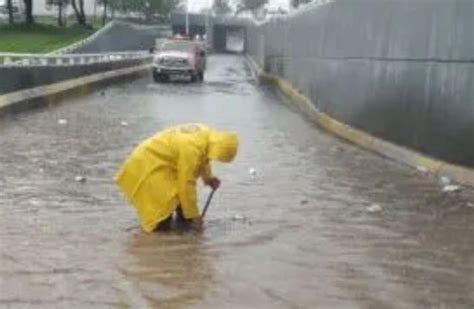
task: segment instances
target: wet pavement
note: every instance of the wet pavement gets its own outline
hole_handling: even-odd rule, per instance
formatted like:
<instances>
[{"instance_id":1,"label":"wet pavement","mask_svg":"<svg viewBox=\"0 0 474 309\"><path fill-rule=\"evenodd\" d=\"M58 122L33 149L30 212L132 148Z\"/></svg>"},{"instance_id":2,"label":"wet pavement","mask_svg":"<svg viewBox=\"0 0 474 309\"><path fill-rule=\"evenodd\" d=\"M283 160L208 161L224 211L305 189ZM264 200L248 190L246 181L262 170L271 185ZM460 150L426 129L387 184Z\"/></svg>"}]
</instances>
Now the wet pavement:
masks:
<instances>
[{"instance_id":1,"label":"wet pavement","mask_svg":"<svg viewBox=\"0 0 474 309\"><path fill-rule=\"evenodd\" d=\"M113 86L87 96L71 99L67 103L0 119L0 307L13 308L474 308L474 193L466 189L452 194L443 193L437 179L360 149L323 132L308 121L268 87L255 85L243 58L235 56L214 56L209 59L209 67L204 84L154 84L149 77ZM200 122L237 131L241 140L241 151L234 165L217 165L216 172L224 182L210 208L203 234L146 234L140 231L132 208L128 207L113 183L113 176L134 145L163 127L183 122ZM202 189L199 200L204 201L209 191ZM75 181L76 176L85 176L86 182ZM255 177L248 172L255 168Z\"/></svg>"}]
</instances>

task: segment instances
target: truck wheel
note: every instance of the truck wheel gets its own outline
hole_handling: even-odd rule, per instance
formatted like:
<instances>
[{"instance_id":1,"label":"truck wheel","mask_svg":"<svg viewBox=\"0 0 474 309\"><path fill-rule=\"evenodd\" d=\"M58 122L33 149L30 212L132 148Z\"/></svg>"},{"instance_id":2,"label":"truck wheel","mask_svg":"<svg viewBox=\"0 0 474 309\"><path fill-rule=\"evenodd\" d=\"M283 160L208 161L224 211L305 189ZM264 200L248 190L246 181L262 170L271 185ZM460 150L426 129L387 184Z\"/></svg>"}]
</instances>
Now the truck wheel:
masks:
<instances>
[{"instance_id":1,"label":"truck wheel","mask_svg":"<svg viewBox=\"0 0 474 309\"><path fill-rule=\"evenodd\" d=\"M153 72L153 80L156 82L161 82L161 78L160 74L156 73L158 72Z\"/></svg>"},{"instance_id":2,"label":"truck wheel","mask_svg":"<svg viewBox=\"0 0 474 309\"><path fill-rule=\"evenodd\" d=\"M160 82L167 82L169 79L169 77L165 75L157 73L153 73L153 77L154 81L159 83Z\"/></svg>"},{"instance_id":3,"label":"truck wheel","mask_svg":"<svg viewBox=\"0 0 474 309\"><path fill-rule=\"evenodd\" d=\"M201 82L205 81L204 80L204 72L200 71L198 74L198 80Z\"/></svg>"}]
</instances>

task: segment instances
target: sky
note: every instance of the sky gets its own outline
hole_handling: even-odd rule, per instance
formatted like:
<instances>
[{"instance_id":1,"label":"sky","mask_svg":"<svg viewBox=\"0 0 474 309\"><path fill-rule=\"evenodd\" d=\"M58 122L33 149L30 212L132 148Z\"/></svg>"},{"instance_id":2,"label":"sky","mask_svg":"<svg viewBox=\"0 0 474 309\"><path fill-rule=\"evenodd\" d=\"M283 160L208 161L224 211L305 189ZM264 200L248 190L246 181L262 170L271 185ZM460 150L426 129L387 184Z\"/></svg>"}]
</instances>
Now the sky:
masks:
<instances>
[{"instance_id":1,"label":"sky","mask_svg":"<svg viewBox=\"0 0 474 309\"><path fill-rule=\"evenodd\" d=\"M189 2L189 7L190 11L198 11L203 8L205 7L209 7L210 5L213 1L211 0L188 0ZM288 6L289 0L269 0L269 8L276 8L281 7L288 10Z\"/></svg>"}]
</instances>

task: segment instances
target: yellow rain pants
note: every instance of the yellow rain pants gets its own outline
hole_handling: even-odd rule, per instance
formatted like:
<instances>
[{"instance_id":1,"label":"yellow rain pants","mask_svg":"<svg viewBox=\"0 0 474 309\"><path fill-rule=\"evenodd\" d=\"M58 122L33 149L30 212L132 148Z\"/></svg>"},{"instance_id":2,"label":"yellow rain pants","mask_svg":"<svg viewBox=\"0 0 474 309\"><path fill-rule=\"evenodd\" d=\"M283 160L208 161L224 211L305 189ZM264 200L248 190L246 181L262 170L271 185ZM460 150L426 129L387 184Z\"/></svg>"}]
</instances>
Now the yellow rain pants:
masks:
<instances>
[{"instance_id":1,"label":"yellow rain pants","mask_svg":"<svg viewBox=\"0 0 474 309\"><path fill-rule=\"evenodd\" d=\"M158 133L145 141L137 147L126 161L116 176L116 182L121 190L136 210L141 226L145 231L150 232L154 230L160 222L169 217L179 204L182 208L184 217L189 220L200 216L197 204L196 181L200 176L206 184L212 177L209 161L214 160L224 162L231 162L237 153L238 143L237 137L234 133L218 131L201 124L188 124L171 128Z\"/></svg>"}]
</instances>

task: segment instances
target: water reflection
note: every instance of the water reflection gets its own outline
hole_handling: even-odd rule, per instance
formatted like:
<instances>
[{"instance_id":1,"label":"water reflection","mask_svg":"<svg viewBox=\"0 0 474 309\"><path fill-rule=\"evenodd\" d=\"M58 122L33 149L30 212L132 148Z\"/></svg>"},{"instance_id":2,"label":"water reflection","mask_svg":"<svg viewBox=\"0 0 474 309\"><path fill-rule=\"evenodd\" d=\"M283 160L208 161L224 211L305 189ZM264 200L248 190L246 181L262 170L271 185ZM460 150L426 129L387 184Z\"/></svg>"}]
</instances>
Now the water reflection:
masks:
<instances>
[{"instance_id":1,"label":"water reflection","mask_svg":"<svg viewBox=\"0 0 474 309\"><path fill-rule=\"evenodd\" d=\"M125 271L125 275L133 281L148 304L154 308L181 308L194 304L201 303L205 297L214 277L213 261L216 257L207 250L202 236L189 233L181 234L175 232L146 234L138 231L133 237L128 251L133 257L132 261Z\"/></svg>"}]
</instances>

